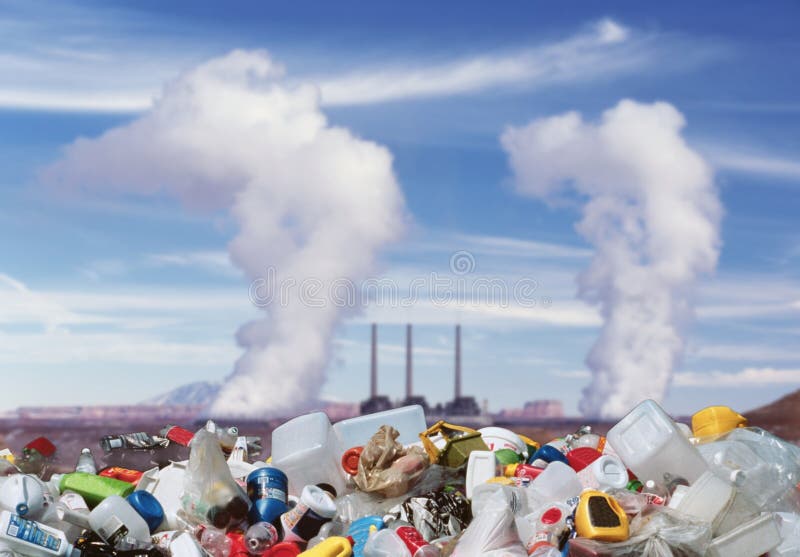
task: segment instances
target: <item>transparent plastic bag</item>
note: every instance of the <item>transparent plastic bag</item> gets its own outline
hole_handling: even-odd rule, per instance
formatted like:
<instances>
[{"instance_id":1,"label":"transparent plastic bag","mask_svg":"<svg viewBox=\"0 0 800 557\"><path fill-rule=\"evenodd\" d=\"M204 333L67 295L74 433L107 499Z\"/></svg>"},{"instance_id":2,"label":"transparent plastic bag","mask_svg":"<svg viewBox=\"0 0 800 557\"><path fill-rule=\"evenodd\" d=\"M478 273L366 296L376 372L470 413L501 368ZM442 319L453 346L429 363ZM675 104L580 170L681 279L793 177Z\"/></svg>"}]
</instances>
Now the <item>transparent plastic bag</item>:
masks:
<instances>
[{"instance_id":1,"label":"transparent plastic bag","mask_svg":"<svg viewBox=\"0 0 800 557\"><path fill-rule=\"evenodd\" d=\"M527 557L527 553L520 539L515 522L515 517L508 500L507 494L501 491L497 491L490 496L479 515L475 517L458 541L452 554L455 557Z\"/></svg>"},{"instance_id":2,"label":"transparent plastic bag","mask_svg":"<svg viewBox=\"0 0 800 557\"><path fill-rule=\"evenodd\" d=\"M196 523L207 524L223 529L246 518L251 503L243 489L236 483L227 464L218 439L214 433L202 429L195 434L190 445L191 451L184 480L183 491L181 497L181 505L187 516Z\"/></svg>"},{"instance_id":3,"label":"transparent plastic bag","mask_svg":"<svg viewBox=\"0 0 800 557\"><path fill-rule=\"evenodd\" d=\"M408 492L411 487L418 481L430 463L429 457L421 448L413 446L407 449L396 440L400 433L391 426L381 426L377 433L373 436L364 448L359 459L358 471L354 479L355 483L360 490L367 492L376 492L388 497L401 495Z\"/></svg>"}]
</instances>

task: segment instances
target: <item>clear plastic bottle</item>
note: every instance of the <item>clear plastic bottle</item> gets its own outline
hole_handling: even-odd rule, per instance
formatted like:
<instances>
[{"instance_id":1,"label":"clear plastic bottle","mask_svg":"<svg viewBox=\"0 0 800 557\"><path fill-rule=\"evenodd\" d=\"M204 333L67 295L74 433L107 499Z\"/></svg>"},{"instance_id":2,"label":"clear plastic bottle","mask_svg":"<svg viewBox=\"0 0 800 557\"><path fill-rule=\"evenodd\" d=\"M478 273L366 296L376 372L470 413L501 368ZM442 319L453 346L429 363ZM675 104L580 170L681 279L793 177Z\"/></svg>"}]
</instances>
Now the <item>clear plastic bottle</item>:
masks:
<instances>
[{"instance_id":1,"label":"clear plastic bottle","mask_svg":"<svg viewBox=\"0 0 800 557\"><path fill-rule=\"evenodd\" d=\"M244 542L250 555L260 555L277 543L279 540L279 536L275 527L271 524L267 522L257 522L248 528L244 536Z\"/></svg>"},{"instance_id":2,"label":"clear plastic bottle","mask_svg":"<svg viewBox=\"0 0 800 557\"><path fill-rule=\"evenodd\" d=\"M78 472L82 472L90 474L97 474L97 469L91 449L87 447L82 449L77 461L75 471Z\"/></svg>"},{"instance_id":3,"label":"clear plastic bottle","mask_svg":"<svg viewBox=\"0 0 800 557\"><path fill-rule=\"evenodd\" d=\"M370 536L364 547L363 553L364 557L412 557L412 555L399 535L393 529L385 529L376 532Z\"/></svg>"}]
</instances>

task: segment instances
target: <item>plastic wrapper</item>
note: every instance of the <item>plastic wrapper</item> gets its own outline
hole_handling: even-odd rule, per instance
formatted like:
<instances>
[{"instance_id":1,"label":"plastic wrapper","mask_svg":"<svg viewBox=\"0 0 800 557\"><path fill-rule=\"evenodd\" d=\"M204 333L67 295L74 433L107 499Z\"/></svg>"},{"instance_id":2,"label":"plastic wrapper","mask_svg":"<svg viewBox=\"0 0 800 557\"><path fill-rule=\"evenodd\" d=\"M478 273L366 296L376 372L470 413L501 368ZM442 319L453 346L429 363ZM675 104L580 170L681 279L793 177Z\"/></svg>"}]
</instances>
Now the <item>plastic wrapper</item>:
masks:
<instances>
[{"instance_id":1,"label":"plastic wrapper","mask_svg":"<svg viewBox=\"0 0 800 557\"><path fill-rule=\"evenodd\" d=\"M444 486L451 486L457 488L463 488L463 474L459 475L458 471L438 465L431 465L422 475L417 483L407 493L394 497L386 497L378 493L367 493L358 491L336 498L337 514L342 521L350 522L368 515L386 515L410 497L419 495L436 490Z\"/></svg>"},{"instance_id":2,"label":"plastic wrapper","mask_svg":"<svg viewBox=\"0 0 800 557\"><path fill-rule=\"evenodd\" d=\"M382 426L365 446L359 459L358 470L354 480L359 489L365 492L375 492L388 497L397 496L408 492L410 488L419 480L424 471L428 468L430 461L426 453L420 447L411 447L407 449L396 440L400 433L391 426Z\"/></svg>"},{"instance_id":3,"label":"plastic wrapper","mask_svg":"<svg viewBox=\"0 0 800 557\"><path fill-rule=\"evenodd\" d=\"M527 557L527 553L517 531L514 514L508 502L507 494L500 490L492 494L479 515L473 519L458 541L452 553L453 557Z\"/></svg>"},{"instance_id":4,"label":"plastic wrapper","mask_svg":"<svg viewBox=\"0 0 800 557\"><path fill-rule=\"evenodd\" d=\"M632 536L624 542L607 543L578 537L569 542L569 557L703 557L712 539L711 524L701 521L694 520L678 512L660 507L650 506L641 514L636 516L631 523Z\"/></svg>"},{"instance_id":5,"label":"plastic wrapper","mask_svg":"<svg viewBox=\"0 0 800 557\"><path fill-rule=\"evenodd\" d=\"M217 438L213 433L203 429L196 433L191 442L191 451L185 476L181 501L181 505L187 516L195 522L209 524L219 528L224 528L233 523L241 521L246 517L251 503L243 489L238 485L232 476Z\"/></svg>"},{"instance_id":6,"label":"plastic wrapper","mask_svg":"<svg viewBox=\"0 0 800 557\"><path fill-rule=\"evenodd\" d=\"M456 535L466 528L472 519L472 515L469 502L461 493L453 489L444 488L409 498L388 513L393 518L412 524L428 542L446 536Z\"/></svg>"}]
</instances>

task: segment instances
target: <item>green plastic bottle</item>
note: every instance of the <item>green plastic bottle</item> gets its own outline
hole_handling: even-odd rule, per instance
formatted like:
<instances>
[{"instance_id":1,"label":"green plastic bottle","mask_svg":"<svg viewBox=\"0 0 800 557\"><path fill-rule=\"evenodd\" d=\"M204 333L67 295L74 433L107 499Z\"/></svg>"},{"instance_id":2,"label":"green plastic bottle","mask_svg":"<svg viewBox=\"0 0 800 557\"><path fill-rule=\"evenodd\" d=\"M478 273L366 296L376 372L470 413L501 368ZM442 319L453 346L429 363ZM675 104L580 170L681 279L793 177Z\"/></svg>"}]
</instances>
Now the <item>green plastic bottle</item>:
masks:
<instances>
[{"instance_id":1,"label":"green plastic bottle","mask_svg":"<svg viewBox=\"0 0 800 557\"><path fill-rule=\"evenodd\" d=\"M75 492L82 496L90 508L99 504L102 500L111 495L117 495L124 498L135 490L135 486L133 484L113 478L95 475L83 472L75 472L62 475L58 482L60 492L69 491Z\"/></svg>"}]
</instances>

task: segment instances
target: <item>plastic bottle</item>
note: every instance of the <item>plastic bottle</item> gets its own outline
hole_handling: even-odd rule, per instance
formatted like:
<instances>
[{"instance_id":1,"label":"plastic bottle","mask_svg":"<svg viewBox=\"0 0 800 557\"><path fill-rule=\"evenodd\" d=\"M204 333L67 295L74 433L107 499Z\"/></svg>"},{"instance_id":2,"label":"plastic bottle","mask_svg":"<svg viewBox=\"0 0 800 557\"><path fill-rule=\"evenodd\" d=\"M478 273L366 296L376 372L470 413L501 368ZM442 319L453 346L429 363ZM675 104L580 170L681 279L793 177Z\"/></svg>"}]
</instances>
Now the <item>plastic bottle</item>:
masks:
<instances>
[{"instance_id":1,"label":"plastic bottle","mask_svg":"<svg viewBox=\"0 0 800 557\"><path fill-rule=\"evenodd\" d=\"M196 536L202 547L207 552L213 557L226 557L230 556L232 543L223 530L209 527L201 527L196 531Z\"/></svg>"},{"instance_id":2,"label":"plastic bottle","mask_svg":"<svg viewBox=\"0 0 800 557\"><path fill-rule=\"evenodd\" d=\"M1 511L0 516L0 544L12 550L17 553L31 557L79 557L80 553L70 544L64 533L56 529L32 520L28 520L8 511Z\"/></svg>"},{"instance_id":3,"label":"plastic bottle","mask_svg":"<svg viewBox=\"0 0 800 557\"><path fill-rule=\"evenodd\" d=\"M132 493L135 487L133 484L112 478L80 472L71 473L62 475L53 474L52 481L58 482L60 493L69 490L77 493L81 495L89 506L93 507L97 505L106 498L112 495L116 495L122 497L126 497Z\"/></svg>"},{"instance_id":4,"label":"plastic bottle","mask_svg":"<svg viewBox=\"0 0 800 557\"><path fill-rule=\"evenodd\" d=\"M117 495L110 495L92 510L89 516L89 523L92 529L106 542L121 549L127 549L148 543L150 539L150 531L146 522L126 500Z\"/></svg>"},{"instance_id":5,"label":"plastic bottle","mask_svg":"<svg viewBox=\"0 0 800 557\"><path fill-rule=\"evenodd\" d=\"M91 528L88 519L90 512L85 501L79 494L72 492L66 492L59 497L56 506L56 510L59 521L58 527L67 535L68 539L74 540L80 535L83 530L87 530Z\"/></svg>"},{"instance_id":6,"label":"plastic bottle","mask_svg":"<svg viewBox=\"0 0 800 557\"><path fill-rule=\"evenodd\" d=\"M439 549L426 541L418 530L409 524L401 521L396 521L390 526L401 539L413 557L438 557L440 553Z\"/></svg>"},{"instance_id":7,"label":"plastic bottle","mask_svg":"<svg viewBox=\"0 0 800 557\"><path fill-rule=\"evenodd\" d=\"M36 476L27 474L15 474L7 479L0 488L0 507L14 512L20 516L32 520L47 522L56 517L55 501L53 495L47 485Z\"/></svg>"},{"instance_id":8,"label":"plastic bottle","mask_svg":"<svg viewBox=\"0 0 800 557\"><path fill-rule=\"evenodd\" d=\"M350 557L352 554L352 546L350 542L347 538L339 537L329 537L321 543L313 548L300 553L301 556L312 557Z\"/></svg>"},{"instance_id":9,"label":"plastic bottle","mask_svg":"<svg viewBox=\"0 0 800 557\"><path fill-rule=\"evenodd\" d=\"M271 467L265 467L252 471L247 478L247 494L253 504L250 509L249 516L251 522L273 522L288 510L287 502L288 480L285 474L277 468Z\"/></svg>"},{"instance_id":10,"label":"plastic bottle","mask_svg":"<svg viewBox=\"0 0 800 557\"><path fill-rule=\"evenodd\" d=\"M561 502L551 504L525 518L534 533L527 541L526 546L529 555L546 556L561 554L558 550L561 538L568 528L567 519L572 513L572 508Z\"/></svg>"},{"instance_id":11,"label":"plastic bottle","mask_svg":"<svg viewBox=\"0 0 800 557\"><path fill-rule=\"evenodd\" d=\"M141 490L137 490L127 496L126 500L147 523L150 533L154 533L164 521L165 514L163 508L158 500L153 495L146 491Z\"/></svg>"},{"instance_id":12,"label":"plastic bottle","mask_svg":"<svg viewBox=\"0 0 800 557\"><path fill-rule=\"evenodd\" d=\"M277 543L279 540L279 536L275 527L270 522L257 522L248 528L244 536L244 542L250 555L260 555Z\"/></svg>"},{"instance_id":13,"label":"plastic bottle","mask_svg":"<svg viewBox=\"0 0 800 557\"><path fill-rule=\"evenodd\" d=\"M565 501L577 495L582 491L583 487L576 473L570 466L559 461L554 461L547 465L545 469L531 484L530 488L535 497L539 500L543 502Z\"/></svg>"},{"instance_id":14,"label":"plastic bottle","mask_svg":"<svg viewBox=\"0 0 800 557\"><path fill-rule=\"evenodd\" d=\"M77 472L82 472L90 474L96 474L97 470L93 455L90 448L83 448L78 458L75 470Z\"/></svg>"},{"instance_id":15,"label":"plastic bottle","mask_svg":"<svg viewBox=\"0 0 800 557\"><path fill-rule=\"evenodd\" d=\"M652 480L647 480L642 487L641 493L647 497L648 504L659 506L665 506L669 500L670 492L664 484L658 483Z\"/></svg>"},{"instance_id":16,"label":"plastic bottle","mask_svg":"<svg viewBox=\"0 0 800 557\"><path fill-rule=\"evenodd\" d=\"M608 455L603 455L577 474L584 488L589 488L602 490L617 489L623 489L628 483L629 479L627 471L621 460L616 457Z\"/></svg>"},{"instance_id":17,"label":"plastic bottle","mask_svg":"<svg viewBox=\"0 0 800 557\"><path fill-rule=\"evenodd\" d=\"M336 506L330 494L318 486L314 485L309 485L304 487L297 505L285 513L280 518L284 541L306 542L318 533L322 524L330 521L336 515Z\"/></svg>"},{"instance_id":18,"label":"plastic bottle","mask_svg":"<svg viewBox=\"0 0 800 557\"><path fill-rule=\"evenodd\" d=\"M364 557L412 557L412 555L404 542L394 530L388 529L377 531L370 536L364 548Z\"/></svg>"}]
</instances>

